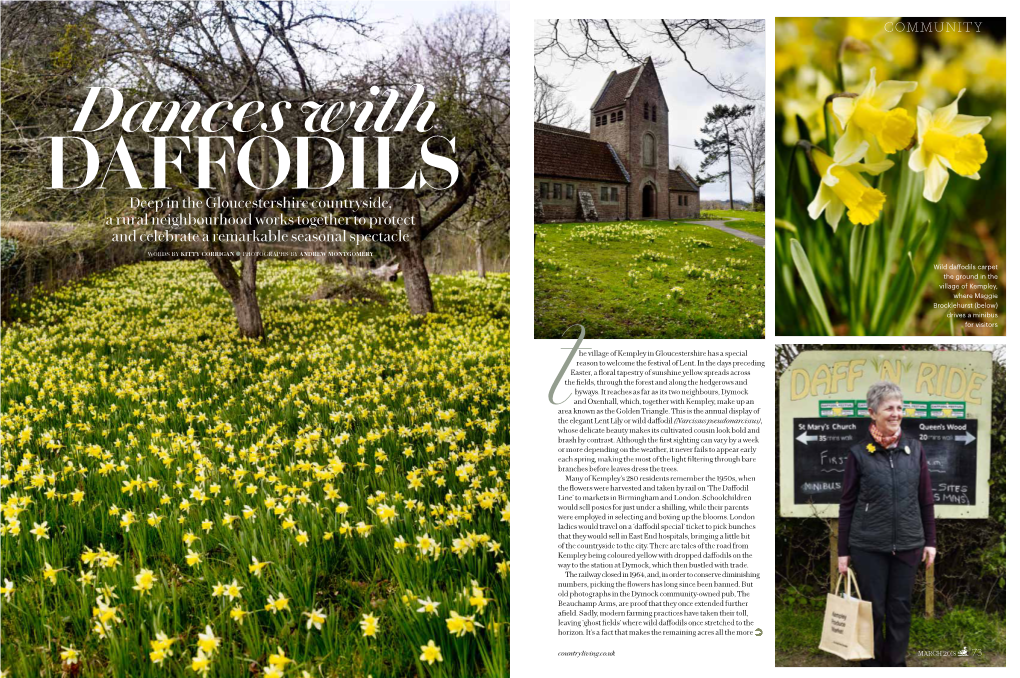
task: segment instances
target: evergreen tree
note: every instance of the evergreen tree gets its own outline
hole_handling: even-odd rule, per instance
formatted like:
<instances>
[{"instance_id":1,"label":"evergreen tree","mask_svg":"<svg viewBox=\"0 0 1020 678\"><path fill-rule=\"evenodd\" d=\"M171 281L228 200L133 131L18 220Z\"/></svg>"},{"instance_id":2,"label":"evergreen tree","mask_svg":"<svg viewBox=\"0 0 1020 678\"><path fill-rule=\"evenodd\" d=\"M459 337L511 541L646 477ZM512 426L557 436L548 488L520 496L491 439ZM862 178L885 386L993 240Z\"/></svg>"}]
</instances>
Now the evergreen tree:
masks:
<instances>
[{"instance_id":1,"label":"evergreen tree","mask_svg":"<svg viewBox=\"0 0 1020 678\"><path fill-rule=\"evenodd\" d=\"M740 127L744 118L753 112L754 105L740 105L728 106L724 104L716 104L706 116L701 132L706 138L695 140L695 147L705 155L699 170L707 175L696 177L699 185L715 182L724 177L729 178L729 197L730 209L733 210L732 157L732 150L735 145L735 134ZM725 157L727 163L725 171L713 174L708 171Z\"/></svg>"}]
</instances>

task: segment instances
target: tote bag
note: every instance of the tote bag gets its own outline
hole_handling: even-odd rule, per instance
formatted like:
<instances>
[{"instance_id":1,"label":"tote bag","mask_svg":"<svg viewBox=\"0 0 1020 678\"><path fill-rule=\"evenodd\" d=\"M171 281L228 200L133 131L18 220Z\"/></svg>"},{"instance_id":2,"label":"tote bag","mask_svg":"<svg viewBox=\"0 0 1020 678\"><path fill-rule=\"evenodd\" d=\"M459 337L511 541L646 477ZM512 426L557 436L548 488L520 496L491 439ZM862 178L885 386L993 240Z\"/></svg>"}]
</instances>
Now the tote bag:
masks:
<instances>
[{"instance_id":1,"label":"tote bag","mask_svg":"<svg viewBox=\"0 0 1020 678\"><path fill-rule=\"evenodd\" d=\"M839 589L843 579L842 573L837 581L834 593L828 593L821 638L819 649L836 655L846 660L857 661L874 658L874 645L872 609L871 602L861 600L859 588L852 569L848 569L848 574L845 589L846 597L839 595ZM857 591L856 598L851 597L851 584Z\"/></svg>"}]
</instances>

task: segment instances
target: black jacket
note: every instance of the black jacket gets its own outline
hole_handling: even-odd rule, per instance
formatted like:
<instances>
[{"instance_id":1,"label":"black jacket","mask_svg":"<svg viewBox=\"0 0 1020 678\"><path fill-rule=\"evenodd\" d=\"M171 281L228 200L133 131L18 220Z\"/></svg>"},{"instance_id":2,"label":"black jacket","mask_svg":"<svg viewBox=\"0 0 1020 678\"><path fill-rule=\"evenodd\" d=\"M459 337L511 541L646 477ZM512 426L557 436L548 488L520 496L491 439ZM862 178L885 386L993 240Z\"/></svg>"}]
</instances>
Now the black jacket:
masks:
<instances>
[{"instance_id":1,"label":"black jacket","mask_svg":"<svg viewBox=\"0 0 1020 678\"><path fill-rule=\"evenodd\" d=\"M886 450L874 442L870 436L850 449L860 472L860 488L851 524L849 543L852 548L886 553L919 548L926 544L918 495L920 476L921 447L919 441L903 436L896 447Z\"/></svg>"}]
</instances>

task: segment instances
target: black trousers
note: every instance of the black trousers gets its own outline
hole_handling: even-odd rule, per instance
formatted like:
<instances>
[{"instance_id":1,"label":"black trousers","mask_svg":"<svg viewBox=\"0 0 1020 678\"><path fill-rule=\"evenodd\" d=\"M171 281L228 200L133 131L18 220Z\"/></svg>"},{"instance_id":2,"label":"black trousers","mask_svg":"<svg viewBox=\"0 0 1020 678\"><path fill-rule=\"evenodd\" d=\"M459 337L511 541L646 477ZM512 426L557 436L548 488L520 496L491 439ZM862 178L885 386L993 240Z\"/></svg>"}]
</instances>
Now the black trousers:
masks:
<instances>
[{"instance_id":1,"label":"black trousers","mask_svg":"<svg viewBox=\"0 0 1020 678\"><path fill-rule=\"evenodd\" d=\"M851 548L851 566L855 570L863 599L872 602L875 659L863 661L863 666L905 666L911 621L911 597L917 566L908 564L890 553L871 552Z\"/></svg>"}]
</instances>

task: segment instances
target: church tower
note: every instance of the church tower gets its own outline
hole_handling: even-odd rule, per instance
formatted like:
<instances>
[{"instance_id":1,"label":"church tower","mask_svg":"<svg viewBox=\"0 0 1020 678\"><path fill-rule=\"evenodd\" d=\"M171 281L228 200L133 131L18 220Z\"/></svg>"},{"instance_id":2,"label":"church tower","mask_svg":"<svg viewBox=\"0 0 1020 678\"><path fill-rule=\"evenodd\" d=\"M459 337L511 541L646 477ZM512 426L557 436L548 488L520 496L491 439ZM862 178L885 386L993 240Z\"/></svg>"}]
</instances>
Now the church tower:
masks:
<instances>
[{"instance_id":1,"label":"church tower","mask_svg":"<svg viewBox=\"0 0 1020 678\"><path fill-rule=\"evenodd\" d=\"M611 73L591 108L590 135L592 139L609 143L625 168L630 180L627 190L625 215L627 219L669 218L669 156L668 107L650 56L639 67L620 73Z\"/></svg>"}]
</instances>

